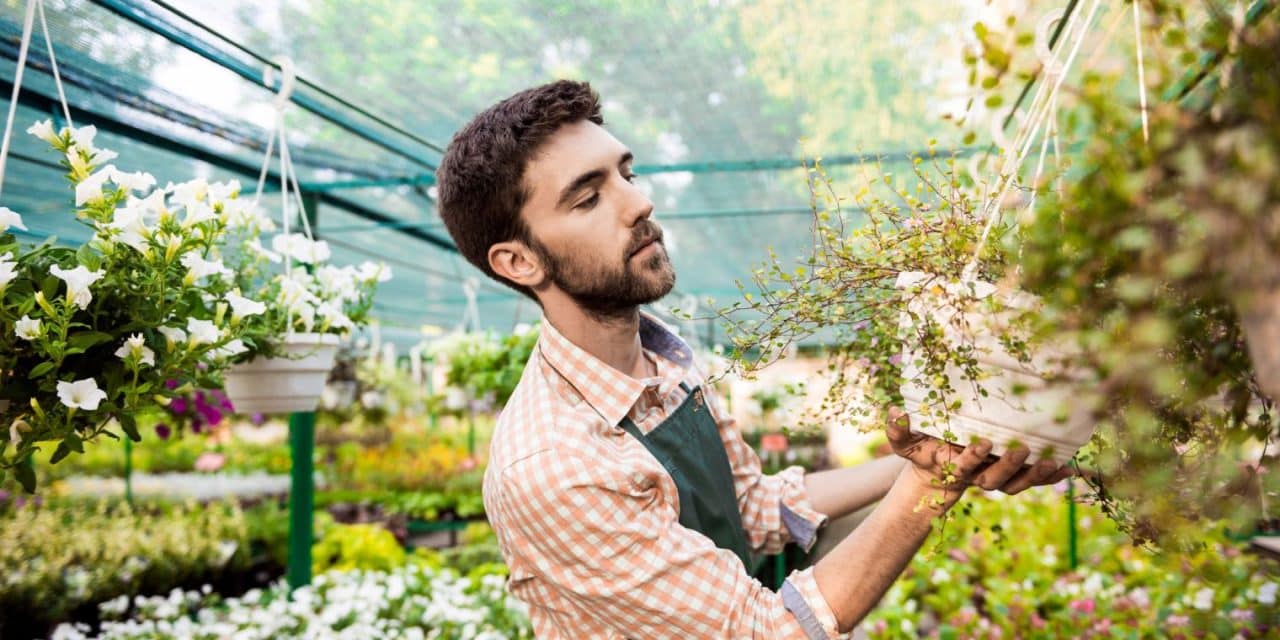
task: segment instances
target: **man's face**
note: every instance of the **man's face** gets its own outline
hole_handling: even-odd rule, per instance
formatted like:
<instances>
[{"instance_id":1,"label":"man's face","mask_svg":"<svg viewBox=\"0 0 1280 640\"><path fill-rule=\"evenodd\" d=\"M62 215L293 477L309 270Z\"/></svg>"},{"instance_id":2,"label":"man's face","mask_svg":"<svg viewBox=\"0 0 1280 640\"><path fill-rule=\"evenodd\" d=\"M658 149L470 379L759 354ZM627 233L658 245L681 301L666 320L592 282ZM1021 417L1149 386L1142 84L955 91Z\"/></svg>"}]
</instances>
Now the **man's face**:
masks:
<instances>
[{"instance_id":1,"label":"man's face","mask_svg":"<svg viewBox=\"0 0 1280 640\"><path fill-rule=\"evenodd\" d=\"M549 283L561 289L589 314L611 317L661 298L674 287L675 275L663 244L661 228L650 218L654 205L631 181L632 154L601 126L586 121L563 126L531 161L524 177L531 194L521 213L531 237L525 239L541 261Z\"/></svg>"}]
</instances>

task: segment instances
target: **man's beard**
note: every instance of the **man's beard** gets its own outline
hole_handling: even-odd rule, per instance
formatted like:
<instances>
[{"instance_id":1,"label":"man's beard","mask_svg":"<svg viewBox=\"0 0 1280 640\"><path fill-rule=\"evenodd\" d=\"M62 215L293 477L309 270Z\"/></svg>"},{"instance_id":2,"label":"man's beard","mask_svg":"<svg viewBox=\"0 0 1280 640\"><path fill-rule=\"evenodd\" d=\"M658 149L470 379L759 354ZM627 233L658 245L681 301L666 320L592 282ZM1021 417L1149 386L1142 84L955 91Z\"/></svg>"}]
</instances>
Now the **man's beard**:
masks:
<instances>
[{"instance_id":1,"label":"man's beard","mask_svg":"<svg viewBox=\"0 0 1280 640\"><path fill-rule=\"evenodd\" d=\"M643 221L634 228L633 237L619 263L605 264L584 264L579 253L556 255L547 247L532 237L527 238L528 244L542 262L549 280L570 296L584 311L598 319L607 320L626 317L640 305L653 302L663 297L674 287L675 275L661 242L661 231L655 222ZM634 261L630 258L643 246L655 240L661 249L641 261Z\"/></svg>"}]
</instances>

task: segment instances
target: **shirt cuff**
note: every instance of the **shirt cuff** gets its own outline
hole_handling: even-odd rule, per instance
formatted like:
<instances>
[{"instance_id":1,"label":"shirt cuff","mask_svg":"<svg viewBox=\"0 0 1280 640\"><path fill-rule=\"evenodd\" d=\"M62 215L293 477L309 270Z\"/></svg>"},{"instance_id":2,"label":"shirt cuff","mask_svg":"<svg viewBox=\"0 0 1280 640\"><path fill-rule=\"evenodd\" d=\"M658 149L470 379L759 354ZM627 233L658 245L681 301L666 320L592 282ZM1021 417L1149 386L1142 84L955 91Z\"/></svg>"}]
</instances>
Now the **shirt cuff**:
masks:
<instances>
[{"instance_id":1,"label":"shirt cuff","mask_svg":"<svg viewBox=\"0 0 1280 640\"><path fill-rule=\"evenodd\" d=\"M827 516L814 509L807 493L804 480L805 469L794 465L776 474L781 489L780 506L781 520L789 535L791 540L808 553L816 540L816 530L827 523Z\"/></svg>"},{"instance_id":2,"label":"shirt cuff","mask_svg":"<svg viewBox=\"0 0 1280 640\"><path fill-rule=\"evenodd\" d=\"M796 618L810 640L843 640L849 638L849 634L839 634L837 618L820 591L813 576L813 567L804 570L793 572L787 579L780 590L784 605Z\"/></svg>"}]
</instances>

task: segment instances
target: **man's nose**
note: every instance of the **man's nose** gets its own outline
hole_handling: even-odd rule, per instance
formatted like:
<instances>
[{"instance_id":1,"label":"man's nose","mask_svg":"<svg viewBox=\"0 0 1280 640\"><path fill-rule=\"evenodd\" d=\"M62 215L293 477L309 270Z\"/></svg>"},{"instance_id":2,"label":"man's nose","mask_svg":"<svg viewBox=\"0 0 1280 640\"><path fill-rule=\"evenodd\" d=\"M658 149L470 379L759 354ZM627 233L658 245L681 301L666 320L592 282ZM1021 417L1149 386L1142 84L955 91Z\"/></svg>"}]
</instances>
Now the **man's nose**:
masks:
<instances>
[{"instance_id":1,"label":"man's nose","mask_svg":"<svg viewBox=\"0 0 1280 640\"><path fill-rule=\"evenodd\" d=\"M624 210L626 213L628 226L633 226L641 220L647 219L651 217L654 209L653 203L641 190L638 186L628 183L628 199Z\"/></svg>"}]
</instances>

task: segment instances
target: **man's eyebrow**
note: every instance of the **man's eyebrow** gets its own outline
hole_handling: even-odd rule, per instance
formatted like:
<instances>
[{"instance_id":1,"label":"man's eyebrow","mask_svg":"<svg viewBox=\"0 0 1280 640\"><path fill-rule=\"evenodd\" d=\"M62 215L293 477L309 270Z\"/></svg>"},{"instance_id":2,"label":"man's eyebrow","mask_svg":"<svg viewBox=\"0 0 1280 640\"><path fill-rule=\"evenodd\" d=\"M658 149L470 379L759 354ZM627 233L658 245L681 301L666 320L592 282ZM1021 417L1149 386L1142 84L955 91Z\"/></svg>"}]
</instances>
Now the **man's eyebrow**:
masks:
<instances>
[{"instance_id":1,"label":"man's eyebrow","mask_svg":"<svg viewBox=\"0 0 1280 640\"><path fill-rule=\"evenodd\" d=\"M605 170L597 169L585 173L577 177L566 187L562 190L557 203L557 207L564 207L575 194L583 188L595 182L602 180L605 176ZM619 166L625 165L629 163L635 158L631 151L627 151L620 156Z\"/></svg>"}]
</instances>

